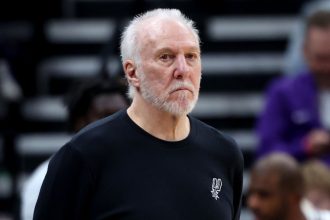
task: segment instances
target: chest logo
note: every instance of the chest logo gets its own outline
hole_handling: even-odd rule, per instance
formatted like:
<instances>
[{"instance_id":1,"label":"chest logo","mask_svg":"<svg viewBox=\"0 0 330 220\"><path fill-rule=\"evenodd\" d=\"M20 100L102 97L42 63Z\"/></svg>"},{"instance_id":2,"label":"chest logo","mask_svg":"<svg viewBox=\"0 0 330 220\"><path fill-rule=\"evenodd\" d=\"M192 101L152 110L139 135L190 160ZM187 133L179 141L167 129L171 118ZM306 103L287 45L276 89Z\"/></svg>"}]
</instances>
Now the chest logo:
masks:
<instances>
[{"instance_id":1,"label":"chest logo","mask_svg":"<svg viewBox=\"0 0 330 220\"><path fill-rule=\"evenodd\" d=\"M218 194L221 190L222 186L222 180L219 178L213 178L212 183L212 188L211 193L213 198L216 200L219 198Z\"/></svg>"}]
</instances>

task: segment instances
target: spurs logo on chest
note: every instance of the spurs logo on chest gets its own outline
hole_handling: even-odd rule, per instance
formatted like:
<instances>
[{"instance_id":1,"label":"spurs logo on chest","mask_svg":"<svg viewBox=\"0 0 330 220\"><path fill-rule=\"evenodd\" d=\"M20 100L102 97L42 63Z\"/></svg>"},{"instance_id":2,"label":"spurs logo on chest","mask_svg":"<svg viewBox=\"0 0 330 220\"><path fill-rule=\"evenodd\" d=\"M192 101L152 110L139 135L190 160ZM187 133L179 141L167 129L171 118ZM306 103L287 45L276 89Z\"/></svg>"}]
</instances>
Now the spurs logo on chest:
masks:
<instances>
[{"instance_id":1,"label":"spurs logo on chest","mask_svg":"<svg viewBox=\"0 0 330 220\"><path fill-rule=\"evenodd\" d=\"M219 197L218 194L221 190L222 186L222 180L219 178L213 178L212 183L212 187L211 194L212 192L212 196L216 201Z\"/></svg>"}]
</instances>

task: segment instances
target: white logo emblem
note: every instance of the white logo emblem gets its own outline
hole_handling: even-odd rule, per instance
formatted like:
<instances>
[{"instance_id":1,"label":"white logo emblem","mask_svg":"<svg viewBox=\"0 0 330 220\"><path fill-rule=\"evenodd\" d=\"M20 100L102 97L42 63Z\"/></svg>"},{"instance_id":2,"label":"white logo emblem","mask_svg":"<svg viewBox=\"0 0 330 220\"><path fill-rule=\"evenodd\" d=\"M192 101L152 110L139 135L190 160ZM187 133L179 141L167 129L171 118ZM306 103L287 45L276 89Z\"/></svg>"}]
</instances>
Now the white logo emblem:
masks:
<instances>
[{"instance_id":1,"label":"white logo emblem","mask_svg":"<svg viewBox=\"0 0 330 220\"><path fill-rule=\"evenodd\" d=\"M220 178L213 178L212 185L212 191L211 189L212 196L216 201L219 197L218 194L221 190L222 186L222 182Z\"/></svg>"}]
</instances>

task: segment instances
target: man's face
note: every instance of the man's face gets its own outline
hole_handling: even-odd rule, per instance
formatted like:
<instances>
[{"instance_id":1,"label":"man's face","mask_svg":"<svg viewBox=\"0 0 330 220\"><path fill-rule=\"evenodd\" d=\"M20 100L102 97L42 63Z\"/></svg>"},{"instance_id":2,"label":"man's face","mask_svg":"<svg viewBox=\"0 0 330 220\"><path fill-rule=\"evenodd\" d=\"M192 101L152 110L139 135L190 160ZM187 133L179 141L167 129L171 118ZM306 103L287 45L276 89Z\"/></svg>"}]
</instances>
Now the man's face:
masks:
<instances>
[{"instance_id":1,"label":"man's face","mask_svg":"<svg viewBox=\"0 0 330 220\"><path fill-rule=\"evenodd\" d=\"M175 115L183 115L189 113L193 108L198 98L201 75L201 61L199 44L191 31L182 25L170 20L156 23L155 25L151 23L148 27L141 31L141 49L140 54L141 62L137 68L137 74L140 80L139 90L143 98L154 106L160 109Z\"/></svg>"},{"instance_id":2,"label":"man's face","mask_svg":"<svg viewBox=\"0 0 330 220\"><path fill-rule=\"evenodd\" d=\"M248 196L247 201L248 206L254 214L256 220L284 220L286 215L286 211L289 207L288 206L287 195L280 189L279 184L279 179L277 175L269 173L264 173L260 174L252 173L251 176Z\"/></svg>"},{"instance_id":3,"label":"man's face","mask_svg":"<svg viewBox=\"0 0 330 220\"><path fill-rule=\"evenodd\" d=\"M306 60L312 72L321 77L325 77L330 78L330 28L324 29L319 28L315 27L311 27L307 34L306 39L304 50Z\"/></svg>"},{"instance_id":4,"label":"man's face","mask_svg":"<svg viewBox=\"0 0 330 220\"><path fill-rule=\"evenodd\" d=\"M329 210L330 212L330 197L327 191L320 188L315 188L311 189L308 189L306 193L305 194L306 199L307 199L313 204L315 208L323 210Z\"/></svg>"},{"instance_id":5,"label":"man's face","mask_svg":"<svg viewBox=\"0 0 330 220\"><path fill-rule=\"evenodd\" d=\"M123 108L127 108L127 104L126 101L122 95L118 93L113 93L115 94L104 94L96 96L91 104L90 109L88 113L87 118L92 122L110 115L118 111Z\"/></svg>"}]
</instances>

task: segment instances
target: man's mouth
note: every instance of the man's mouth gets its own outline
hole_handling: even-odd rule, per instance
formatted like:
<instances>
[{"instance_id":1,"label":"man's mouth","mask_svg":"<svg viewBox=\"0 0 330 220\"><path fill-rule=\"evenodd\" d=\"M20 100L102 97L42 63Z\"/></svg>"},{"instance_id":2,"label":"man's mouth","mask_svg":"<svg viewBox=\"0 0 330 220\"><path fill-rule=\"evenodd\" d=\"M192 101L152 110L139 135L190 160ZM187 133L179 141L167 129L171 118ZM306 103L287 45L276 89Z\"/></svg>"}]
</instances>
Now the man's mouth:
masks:
<instances>
[{"instance_id":1,"label":"man's mouth","mask_svg":"<svg viewBox=\"0 0 330 220\"><path fill-rule=\"evenodd\" d=\"M189 88L183 87L179 87L181 88L178 88L172 91L173 92L184 91L188 91L192 92Z\"/></svg>"}]
</instances>

